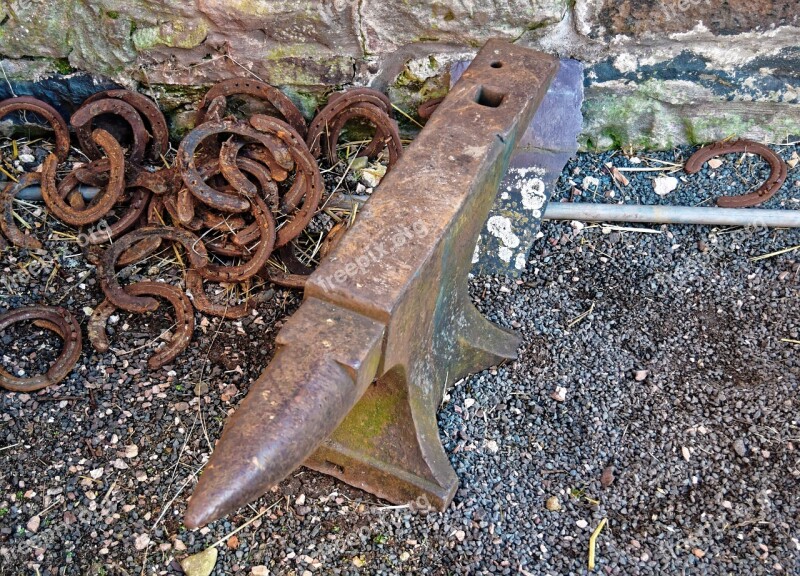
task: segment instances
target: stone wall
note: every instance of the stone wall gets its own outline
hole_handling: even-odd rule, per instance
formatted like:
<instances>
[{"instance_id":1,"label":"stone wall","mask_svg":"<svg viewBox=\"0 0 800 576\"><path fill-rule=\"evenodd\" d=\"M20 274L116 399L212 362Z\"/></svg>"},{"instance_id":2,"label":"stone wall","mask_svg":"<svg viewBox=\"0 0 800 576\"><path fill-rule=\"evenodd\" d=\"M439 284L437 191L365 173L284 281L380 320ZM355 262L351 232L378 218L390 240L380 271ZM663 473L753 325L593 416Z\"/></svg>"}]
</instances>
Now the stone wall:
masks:
<instances>
[{"instance_id":1,"label":"stone wall","mask_svg":"<svg viewBox=\"0 0 800 576\"><path fill-rule=\"evenodd\" d=\"M78 103L95 82L113 81L151 93L168 110L176 133L185 128L193 102L206 86L228 76L251 76L282 87L309 115L330 90L353 84L366 84L389 91L399 105L410 110L421 100L444 93L448 82L447 73L450 63L470 57L487 38L500 37L586 62L583 146L601 148L624 145L657 148L712 140L732 134L776 141L800 132L800 19L795 0L460 0L456 2L378 0L295 2L276 0L199 0L192 2L141 0L9 0L0 5L1 96L42 91L29 81L50 77L49 91L66 109ZM77 71L92 73L89 81Z\"/></svg>"}]
</instances>

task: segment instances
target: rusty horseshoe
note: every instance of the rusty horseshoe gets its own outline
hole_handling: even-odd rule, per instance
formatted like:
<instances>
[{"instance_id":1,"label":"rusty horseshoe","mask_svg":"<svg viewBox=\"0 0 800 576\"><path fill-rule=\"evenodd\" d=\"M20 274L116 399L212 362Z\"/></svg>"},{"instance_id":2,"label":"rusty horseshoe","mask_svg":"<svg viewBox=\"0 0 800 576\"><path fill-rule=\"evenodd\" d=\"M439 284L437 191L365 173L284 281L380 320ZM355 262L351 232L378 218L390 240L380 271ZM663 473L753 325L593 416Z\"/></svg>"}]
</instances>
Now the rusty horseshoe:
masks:
<instances>
[{"instance_id":1,"label":"rusty horseshoe","mask_svg":"<svg viewBox=\"0 0 800 576\"><path fill-rule=\"evenodd\" d=\"M3 100L0 104L0 119L12 112L21 110L33 112L45 119L51 126L55 135L55 154L61 162L66 160L69 150L70 142L68 126L60 114L50 105L38 99L27 96L22 96Z\"/></svg>"},{"instance_id":2,"label":"rusty horseshoe","mask_svg":"<svg viewBox=\"0 0 800 576\"><path fill-rule=\"evenodd\" d=\"M237 95L245 95L254 97L267 102L280 113L283 118L288 123L299 133L305 136L306 130L305 119L292 101L279 90L263 82L241 78L232 78L220 82L212 87L204 96L198 108L196 116L196 125L215 118L207 118L207 113L213 101L221 96L225 97ZM217 108L215 115L224 116L224 106L222 112ZM219 106L219 99L216 106Z\"/></svg>"},{"instance_id":3,"label":"rusty horseshoe","mask_svg":"<svg viewBox=\"0 0 800 576\"><path fill-rule=\"evenodd\" d=\"M151 312L158 308L158 301L151 297L134 295L124 291L119 283L115 269L119 256L129 248L142 240L154 237L171 240L183 245L189 260L193 267L200 269L208 265L208 258L206 249L202 241L195 235L187 230L166 226L148 226L133 231L120 238L106 250L101 259L101 287L106 296L113 304L122 309L131 312Z\"/></svg>"},{"instance_id":4,"label":"rusty horseshoe","mask_svg":"<svg viewBox=\"0 0 800 576\"><path fill-rule=\"evenodd\" d=\"M158 282L144 281L132 284L123 288L126 292L136 296L156 296L169 301L175 311L176 325L176 330L168 344L153 354L148 360L148 368L153 369L158 369L170 362L189 346L194 330L194 316L192 304L184 292L175 286ZM88 322L87 329L88 337L94 348L100 352L106 352L109 348L106 327L109 317L118 309L111 301L107 299L96 307Z\"/></svg>"},{"instance_id":5,"label":"rusty horseshoe","mask_svg":"<svg viewBox=\"0 0 800 576\"><path fill-rule=\"evenodd\" d=\"M274 160L283 168L289 170L293 168L292 158L285 145L277 138L271 135L260 132L246 123L227 120L217 122L208 122L200 125L193 130L184 138L179 147L177 155L177 161L185 186L202 202L219 210L229 212L244 212L249 210L250 204L248 200L240 194L228 193L214 189L205 182L205 178L200 169L195 158L195 151L206 138L220 134L229 133L245 137L259 142L269 149Z\"/></svg>"},{"instance_id":6,"label":"rusty horseshoe","mask_svg":"<svg viewBox=\"0 0 800 576\"><path fill-rule=\"evenodd\" d=\"M162 154L166 153L169 148L169 132L165 118L158 106L149 98L138 92L121 89L113 89L95 93L84 101L83 106L105 98L121 100L133 107L149 125L151 141L148 157L152 162L159 162Z\"/></svg>"},{"instance_id":7,"label":"rusty horseshoe","mask_svg":"<svg viewBox=\"0 0 800 576\"><path fill-rule=\"evenodd\" d=\"M255 115L250 118L250 124L261 133L267 133L276 137L286 144L294 161L296 169L296 179L302 176L305 181L305 188L302 205L287 218L278 231L275 247L279 248L285 245L298 236L311 220L316 212L324 190L324 184L318 167L305 143L297 132L289 125L273 117L262 115Z\"/></svg>"},{"instance_id":8,"label":"rusty horseshoe","mask_svg":"<svg viewBox=\"0 0 800 576\"><path fill-rule=\"evenodd\" d=\"M133 138L133 142L130 154L131 162L141 165L150 136L138 111L125 101L111 98L106 98L83 104L72 116L70 122L74 129L83 151L90 159L96 160L101 158L102 154L95 144L92 137L92 127L94 119L105 114L112 114L122 117L131 127Z\"/></svg>"},{"instance_id":9,"label":"rusty horseshoe","mask_svg":"<svg viewBox=\"0 0 800 576\"><path fill-rule=\"evenodd\" d=\"M98 194L87 209L78 211L64 201L68 192L59 193L55 183L57 163L57 158L55 154L51 154L45 159L42 172L42 197L48 208L55 217L72 226L81 226L93 223L105 216L123 194L125 183L125 165L121 146L113 136L104 130L99 129L92 132L92 140L106 152L110 165L109 179L104 191ZM64 180L69 182L68 186L75 186L78 182L77 177L71 178L74 172Z\"/></svg>"},{"instance_id":10,"label":"rusty horseshoe","mask_svg":"<svg viewBox=\"0 0 800 576\"><path fill-rule=\"evenodd\" d=\"M728 208L737 208L752 207L767 201L780 189L787 177L788 167L781 157L765 145L747 139L741 139L728 142L718 142L702 148L695 152L687 161L684 168L687 173L692 174L699 172L707 161L714 157L731 153L752 153L760 156L769 163L772 172L766 182L754 192L739 196L724 196L717 198L716 202L719 207Z\"/></svg>"},{"instance_id":11,"label":"rusty horseshoe","mask_svg":"<svg viewBox=\"0 0 800 576\"><path fill-rule=\"evenodd\" d=\"M46 373L27 378L20 378L13 376L0 367L0 387L19 392L32 392L60 382L70 373L80 356L82 348L80 327L74 315L64 308L36 305L7 311L0 316L0 331L13 324L23 321L32 321L40 327L53 331L63 340L64 344L59 356Z\"/></svg>"},{"instance_id":12,"label":"rusty horseshoe","mask_svg":"<svg viewBox=\"0 0 800 576\"><path fill-rule=\"evenodd\" d=\"M265 265L272 252L276 237L276 226L274 218L264 202L257 195L251 199L251 208L254 219L260 233L260 240L252 256L246 263L232 266L222 266L214 264L209 264L198 271L204 279L217 282L240 282L252 277Z\"/></svg>"}]
</instances>

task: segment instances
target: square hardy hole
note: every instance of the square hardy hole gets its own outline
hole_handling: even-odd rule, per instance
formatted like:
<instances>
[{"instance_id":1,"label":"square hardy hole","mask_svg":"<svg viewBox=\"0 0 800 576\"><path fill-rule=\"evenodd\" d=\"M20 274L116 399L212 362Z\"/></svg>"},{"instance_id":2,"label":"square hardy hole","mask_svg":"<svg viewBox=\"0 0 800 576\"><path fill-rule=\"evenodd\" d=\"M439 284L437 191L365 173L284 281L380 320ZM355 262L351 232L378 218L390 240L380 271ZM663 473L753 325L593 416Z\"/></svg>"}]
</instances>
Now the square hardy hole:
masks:
<instances>
[{"instance_id":1,"label":"square hardy hole","mask_svg":"<svg viewBox=\"0 0 800 576\"><path fill-rule=\"evenodd\" d=\"M496 108L500 106L505 96L505 94L496 89L480 86L477 92L475 101L480 105L493 108Z\"/></svg>"}]
</instances>

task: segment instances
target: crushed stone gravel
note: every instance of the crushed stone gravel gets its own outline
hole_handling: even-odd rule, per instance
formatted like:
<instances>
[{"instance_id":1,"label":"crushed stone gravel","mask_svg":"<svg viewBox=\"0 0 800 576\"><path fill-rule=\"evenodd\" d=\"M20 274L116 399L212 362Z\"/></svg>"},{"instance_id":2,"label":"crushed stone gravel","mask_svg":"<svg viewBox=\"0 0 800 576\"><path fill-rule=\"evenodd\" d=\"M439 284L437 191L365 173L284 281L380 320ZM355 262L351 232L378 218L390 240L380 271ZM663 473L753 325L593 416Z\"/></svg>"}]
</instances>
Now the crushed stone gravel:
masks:
<instances>
[{"instance_id":1,"label":"crushed stone gravel","mask_svg":"<svg viewBox=\"0 0 800 576\"><path fill-rule=\"evenodd\" d=\"M180 524L188 495L222 425L273 352L275 334L300 301L298 294L276 289L248 319L224 322L198 315L195 341L173 365L151 373L146 366L154 335L171 327L170 317L121 315L112 328L112 350L102 355L85 346L80 365L62 384L34 395L0 392L0 574L181 574L181 560L218 542L215 575L395 574L585 574L591 533L605 517L609 523L597 539L597 573L633 575L688 574L800 574L800 305L800 249L754 262L755 257L800 245L800 231L644 225L656 234L621 231L593 224L545 223L522 278L474 277L469 284L473 299L486 317L523 335L519 359L466 378L451 388L439 413L440 435L461 483L453 505L445 513L429 510L422 501L398 507L303 468L254 504L201 530L189 531ZM760 159L727 157L720 167L680 181L677 190L661 198L650 182L656 173L626 172L629 186L618 186L606 166L643 166L620 153L581 154L566 167L555 198L576 200L698 204L760 179ZM17 270L31 258L21 251L3 255L2 308L41 301L80 310L98 305L101 295L94 273L64 242L47 242L43 266L29 275ZM54 340L21 332L3 334L1 362L7 371L38 368ZM766 206L798 209L800 168L792 168L783 191ZM691 148L641 156L673 161L688 157ZM21 357L24 349L37 349L37 357ZM796 146L779 148L788 160ZM232 538L230 533L258 516Z\"/></svg>"}]
</instances>

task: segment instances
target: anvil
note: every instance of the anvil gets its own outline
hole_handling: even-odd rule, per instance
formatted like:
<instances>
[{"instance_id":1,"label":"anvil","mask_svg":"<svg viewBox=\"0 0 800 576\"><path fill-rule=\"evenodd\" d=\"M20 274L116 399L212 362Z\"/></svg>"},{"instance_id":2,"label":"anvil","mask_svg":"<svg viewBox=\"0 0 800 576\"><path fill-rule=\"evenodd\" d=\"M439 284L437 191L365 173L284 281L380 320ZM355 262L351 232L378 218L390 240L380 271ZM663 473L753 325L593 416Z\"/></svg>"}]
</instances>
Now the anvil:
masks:
<instances>
[{"instance_id":1,"label":"anvil","mask_svg":"<svg viewBox=\"0 0 800 576\"><path fill-rule=\"evenodd\" d=\"M256 499L301 465L324 472L394 503L405 503L424 498L429 505L442 509L451 502L459 482L439 439L436 411L448 386L467 375L516 357L519 338L482 317L467 295L467 278L476 244L515 146L529 124L560 64L552 56L494 39L484 47L361 211L357 222L308 280L302 305L278 333L276 354L228 422L191 498L185 520L187 527L202 526Z\"/></svg>"}]
</instances>

